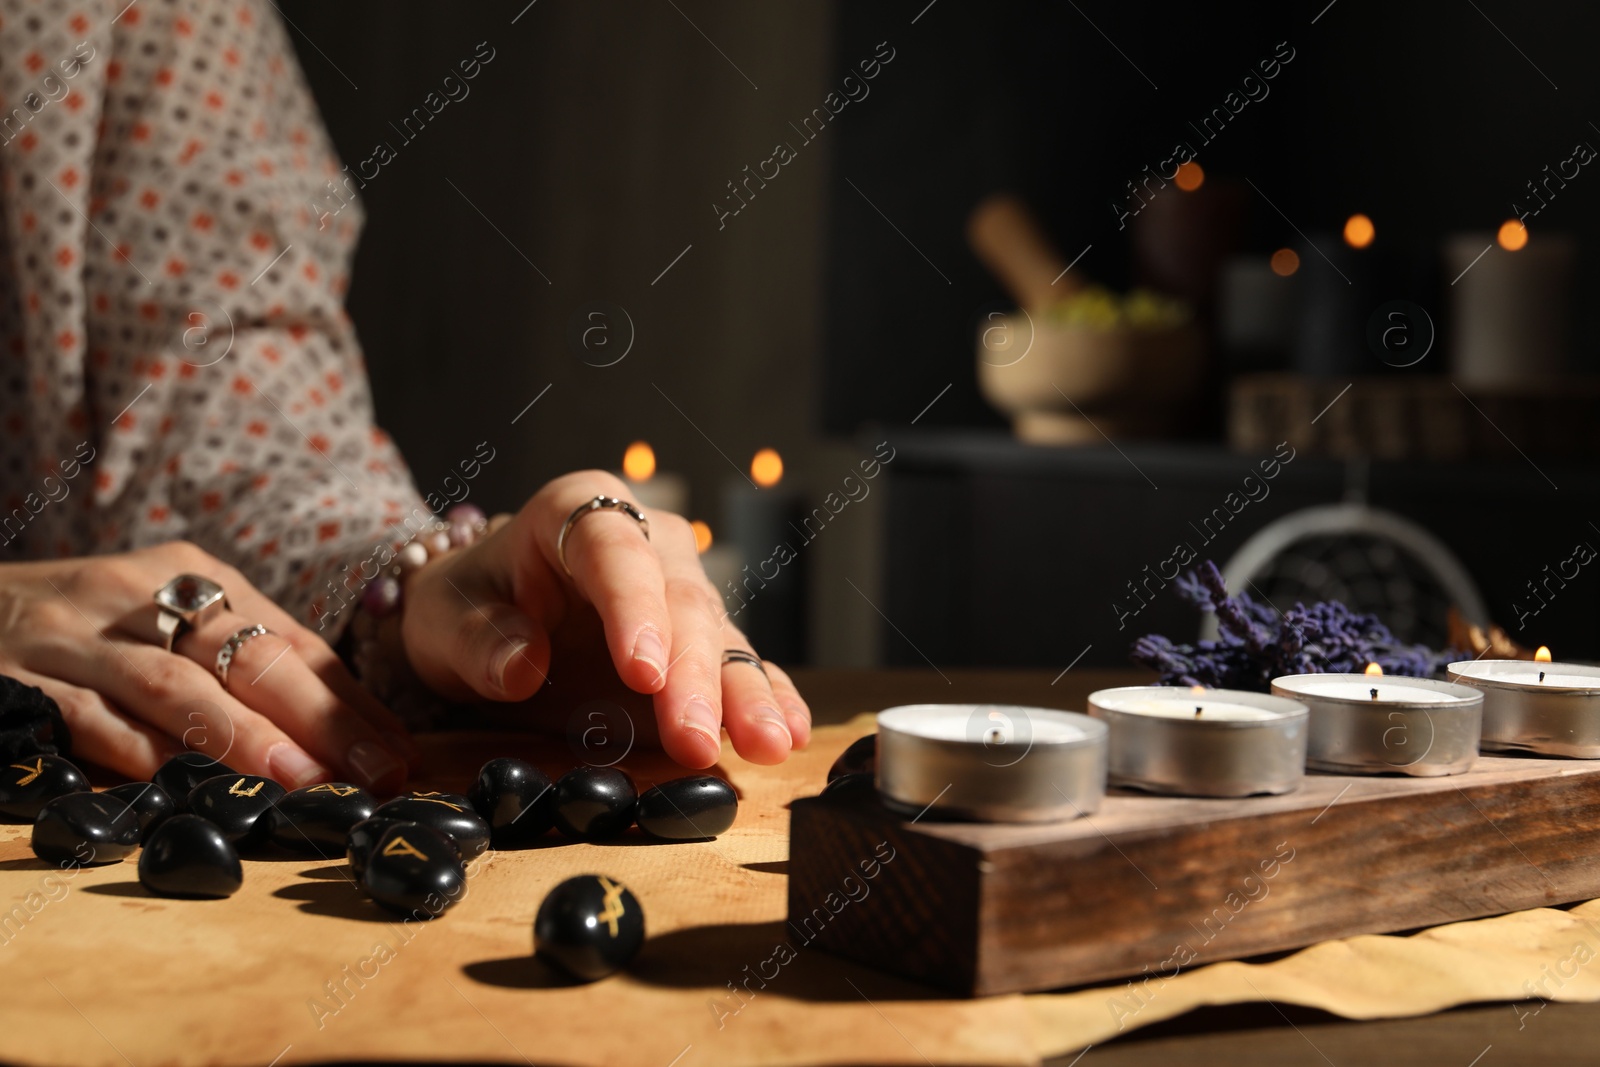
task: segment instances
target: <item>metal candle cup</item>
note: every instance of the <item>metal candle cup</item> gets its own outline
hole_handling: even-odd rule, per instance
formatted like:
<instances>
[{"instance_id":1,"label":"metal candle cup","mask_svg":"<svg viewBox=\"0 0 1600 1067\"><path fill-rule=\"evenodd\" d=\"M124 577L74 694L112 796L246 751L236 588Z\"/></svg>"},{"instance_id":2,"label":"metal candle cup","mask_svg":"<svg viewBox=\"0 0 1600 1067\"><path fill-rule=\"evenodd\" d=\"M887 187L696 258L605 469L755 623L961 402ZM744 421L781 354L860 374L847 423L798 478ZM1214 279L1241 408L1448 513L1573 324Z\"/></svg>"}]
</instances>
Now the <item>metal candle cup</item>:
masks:
<instances>
[{"instance_id":1,"label":"metal candle cup","mask_svg":"<svg viewBox=\"0 0 1600 1067\"><path fill-rule=\"evenodd\" d=\"M1477 660L1452 663L1447 667L1450 679L1483 692L1483 750L1488 751L1511 751L1589 759L1600 758L1600 668L1582 665L1514 660Z\"/></svg>"},{"instance_id":2,"label":"metal candle cup","mask_svg":"<svg viewBox=\"0 0 1600 1067\"><path fill-rule=\"evenodd\" d=\"M1145 686L1100 690L1089 695L1089 713L1109 726L1109 779L1112 784L1162 794L1207 797L1236 797L1293 792L1301 783L1306 765L1308 714L1306 706L1295 700L1244 691Z\"/></svg>"},{"instance_id":3,"label":"metal candle cup","mask_svg":"<svg viewBox=\"0 0 1600 1067\"><path fill-rule=\"evenodd\" d=\"M1428 777L1465 773L1478 755L1482 726L1483 696L1477 690L1447 682L1419 678L1349 674L1310 674L1279 677L1272 682L1272 693L1305 702L1311 712L1306 764L1309 769L1345 774L1399 774Z\"/></svg>"},{"instance_id":4,"label":"metal candle cup","mask_svg":"<svg viewBox=\"0 0 1600 1067\"><path fill-rule=\"evenodd\" d=\"M877 786L885 806L917 817L930 810L944 817L993 822L1048 822L1068 820L1097 810L1105 793L1107 734L1105 724L1079 713L1005 705L920 704L890 708L878 713Z\"/></svg>"}]
</instances>

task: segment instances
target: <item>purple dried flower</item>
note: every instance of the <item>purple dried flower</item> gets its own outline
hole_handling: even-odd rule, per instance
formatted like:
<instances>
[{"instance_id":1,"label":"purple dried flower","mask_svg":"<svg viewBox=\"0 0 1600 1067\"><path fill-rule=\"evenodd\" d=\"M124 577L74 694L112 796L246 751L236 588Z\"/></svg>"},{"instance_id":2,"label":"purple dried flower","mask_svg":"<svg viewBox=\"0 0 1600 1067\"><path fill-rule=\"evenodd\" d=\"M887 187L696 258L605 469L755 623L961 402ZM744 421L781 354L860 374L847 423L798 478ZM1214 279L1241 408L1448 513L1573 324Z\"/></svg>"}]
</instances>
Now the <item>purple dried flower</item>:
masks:
<instances>
[{"instance_id":1,"label":"purple dried flower","mask_svg":"<svg viewBox=\"0 0 1600 1067\"><path fill-rule=\"evenodd\" d=\"M1197 685L1267 692L1274 677L1306 673L1360 673L1369 662L1377 662L1387 674L1416 677L1441 677L1444 665L1462 654L1452 649L1437 653L1423 645L1402 645L1375 615L1354 613L1341 602L1298 603L1282 614L1269 605L1256 603L1246 592L1230 596L1220 570L1209 559L1195 570L1180 576L1174 583L1181 597L1202 612L1218 616L1219 639L1179 645L1158 634L1137 639L1130 654L1133 662L1160 672L1162 684Z\"/></svg>"}]
</instances>

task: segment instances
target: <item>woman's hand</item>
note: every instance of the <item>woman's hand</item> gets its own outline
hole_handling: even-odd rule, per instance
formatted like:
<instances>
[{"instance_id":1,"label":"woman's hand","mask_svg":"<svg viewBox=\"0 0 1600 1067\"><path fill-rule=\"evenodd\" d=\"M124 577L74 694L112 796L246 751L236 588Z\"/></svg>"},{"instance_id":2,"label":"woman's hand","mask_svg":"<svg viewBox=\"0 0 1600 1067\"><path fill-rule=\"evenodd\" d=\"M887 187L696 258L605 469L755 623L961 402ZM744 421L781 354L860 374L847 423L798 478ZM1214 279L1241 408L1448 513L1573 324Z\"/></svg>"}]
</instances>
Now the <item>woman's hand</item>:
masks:
<instances>
[{"instance_id":1,"label":"woman's hand","mask_svg":"<svg viewBox=\"0 0 1600 1067\"><path fill-rule=\"evenodd\" d=\"M124 554L0 566L0 672L41 688L59 704L72 734L75 754L136 779L146 779L167 759L186 748L200 751L241 772L269 776L289 789L337 776L383 792L398 789L415 750L398 721L359 686L320 637L294 620L235 571L188 542L173 542ZM184 629L171 653L165 649L152 596L163 584L185 572L209 578L222 587L232 610L206 612L195 629ZM218 651L231 635L258 622L272 632L247 640L236 652L225 688L213 669Z\"/></svg>"},{"instance_id":2,"label":"woman's hand","mask_svg":"<svg viewBox=\"0 0 1600 1067\"><path fill-rule=\"evenodd\" d=\"M635 693L652 695L658 735L667 754L686 767L704 768L718 760L724 726L738 754L755 763L777 763L810 739L810 711L783 670L767 662L764 673L745 661L722 664L724 650L752 651L745 637L727 621L722 600L701 569L690 524L678 515L648 509L649 536L624 512L603 509L584 516L568 534L565 556L572 575L565 574L556 547L562 527L573 510L600 495L632 500L625 483L604 471L568 474L547 484L510 520L470 547L421 568L408 583L402 631L407 658L420 678L443 696L524 701L547 683L568 707L622 683Z\"/></svg>"}]
</instances>

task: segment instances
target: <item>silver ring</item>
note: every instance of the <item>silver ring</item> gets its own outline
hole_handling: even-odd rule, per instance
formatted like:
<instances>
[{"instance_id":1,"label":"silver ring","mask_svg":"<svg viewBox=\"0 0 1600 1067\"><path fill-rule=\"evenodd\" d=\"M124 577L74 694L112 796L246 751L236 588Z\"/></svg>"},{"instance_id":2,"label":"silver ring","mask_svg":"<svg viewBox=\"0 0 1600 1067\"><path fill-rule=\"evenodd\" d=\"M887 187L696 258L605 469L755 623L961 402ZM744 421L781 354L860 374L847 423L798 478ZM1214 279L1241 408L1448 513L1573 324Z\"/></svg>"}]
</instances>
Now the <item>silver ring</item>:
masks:
<instances>
[{"instance_id":1,"label":"silver ring","mask_svg":"<svg viewBox=\"0 0 1600 1067\"><path fill-rule=\"evenodd\" d=\"M206 616L213 612L231 610L226 596L220 585L205 577L192 574L180 574L155 591L153 598L158 610L157 625L163 647L169 652L173 651L176 640L189 630L198 627Z\"/></svg>"},{"instance_id":2,"label":"silver ring","mask_svg":"<svg viewBox=\"0 0 1600 1067\"><path fill-rule=\"evenodd\" d=\"M647 540L649 539L649 522L640 509L630 502L614 497L599 495L575 509L566 519L559 533L556 548L559 561L568 577L573 576L565 556L565 546L571 530L582 517L596 511L606 509L622 511L638 523Z\"/></svg>"},{"instance_id":3,"label":"silver ring","mask_svg":"<svg viewBox=\"0 0 1600 1067\"><path fill-rule=\"evenodd\" d=\"M231 663L242 646L253 638L270 633L267 627L258 623L239 630L230 636L217 652L214 669L223 686L227 686Z\"/></svg>"},{"instance_id":4,"label":"silver ring","mask_svg":"<svg viewBox=\"0 0 1600 1067\"><path fill-rule=\"evenodd\" d=\"M722 661L723 667L732 663L741 663L750 665L761 671L765 677L767 673L765 666L761 658L753 653L740 649L728 649L723 652Z\"/></svg>"}]
</instances>

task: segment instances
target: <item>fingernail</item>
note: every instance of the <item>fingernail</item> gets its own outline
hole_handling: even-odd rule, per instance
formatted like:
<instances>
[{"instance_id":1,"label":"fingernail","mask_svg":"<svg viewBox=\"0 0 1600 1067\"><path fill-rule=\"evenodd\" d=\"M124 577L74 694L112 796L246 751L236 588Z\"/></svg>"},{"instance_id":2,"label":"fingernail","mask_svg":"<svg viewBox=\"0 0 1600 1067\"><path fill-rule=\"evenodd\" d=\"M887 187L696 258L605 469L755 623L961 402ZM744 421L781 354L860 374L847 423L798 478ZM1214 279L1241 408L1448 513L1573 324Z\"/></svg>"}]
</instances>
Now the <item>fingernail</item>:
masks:
<instances>
[{"instance_id":1,"label":"fingernail","mask_svg":"<svg viewBox=\"0 0 1600 1067\"><path fill-rule=\"evenodd\" d=\"M799 749L807 746L810 738L810 721L804 714L790 707L786 713L794 748Z\"/></svg>"},{"instance_id":2,"label":"fingernail","mask_svg":"<svg viewBox=\"0 0 1600 1067\"><path fill-rule=\"evenodd\" d=\"M266 756L269 771L273 779L291 789L296 789L315 781L331 777L330 772L297 746L287 742L281 742L269 749Z\"/></svg>"},{"instance_id":3,"label":"fingernail","mask_svg":"<svg viewBox=\"0 0 1600 1067\"><path fill-rule=\"evenodd\" d=\"M397 757L381 746L373 742L364 740L353 744L347 753L347 762L362 786L370 789L404 769Z\"/></svg>"},{"instance_id":4,"label":"fingernail","mask_svg":"<svg viewBox=\"0 0 1600 1067\"><path fill-rule=\"evenodd\" d=\"M497 651L491 661L489 672L491 683L498 689L503 691L506 687L505 682L506 673L512 661L526 650L529 642L514 640Z\"/></svg>"},{"instance_id":5,"label":"fingernail","mask_svg":"<svg viewBox=\"0 0 1600 1067\"><path fill-rule=\"evenodd\" d=\"M644 628L638 635L633 652L633 659L644 663L654 670L659 680L664 678L664 666L667 660L666 650L660 635L654 629Z\"/></svg>"},{"instance_id":6,"label":"fingernail","mask_svg":"<svg viewBox=\"0 0 1600 1067\"><path fill-rule=\"evenodd\" d=\"M692 697L685 706L679 723L685 728L700 734L708 739L716 751L721 752L721 732L718 717L709 704L702 697Z\"/></svg>"},{"instance_id":7,"label":"fingernail","mask_svg":"<svg viewBox=\"0 0 1600 1067\"><path fill-rule=\"evenodd\" d=\"M793 736L781 711L773 705L760 703L757 707L757 717L760 722L770 728L774 728L782 734L786 746L793 748Z\"/></svg>"},{"instance_id":8,"label":"fingernail","mask_svg":"<svg viewBox=\"0 0 1600 1067\"><path fill-rule=\"evenodd\" d=\"M420 757L420 752L415 743L405 735L390 731L379 731L386 745L394 751L408 764L414 763Z\"/></svg>"}]
</instances>

